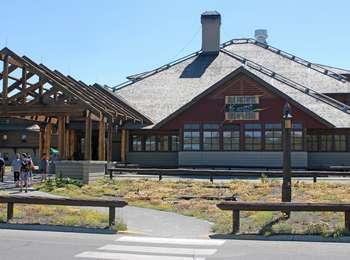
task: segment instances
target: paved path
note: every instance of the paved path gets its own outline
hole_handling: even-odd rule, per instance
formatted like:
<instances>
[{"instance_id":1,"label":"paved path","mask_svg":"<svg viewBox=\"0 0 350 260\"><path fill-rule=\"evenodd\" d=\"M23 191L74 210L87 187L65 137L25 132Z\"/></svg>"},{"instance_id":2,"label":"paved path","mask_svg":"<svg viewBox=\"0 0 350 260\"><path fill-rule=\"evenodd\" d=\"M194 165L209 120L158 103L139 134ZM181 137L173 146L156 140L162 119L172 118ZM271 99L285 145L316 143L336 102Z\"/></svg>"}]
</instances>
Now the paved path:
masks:
<instances>
[{"instance_id":1,"label":"paved path","mask_svg":"<svg viewBox=\"0 0 350 260\"><path fill-rule=\"evenodd\" d=\"M198 238L206 238L210 235L211 225L209 222L192 217L185 216L174 213L138 207L128 206L120 209L116 209L116 217L120 219L127 224L128 232L135 233L142 235L152 236L169 237ZM25 196L61 197L55 195L31 189L28 193L20 192L18 188L14 188L6 191L7 193L16 195ZM85 207L97 211L108 214L108 208Z\"/></svg>"},{"instance_id":2,"label":"paved path","mask_svg":"<svg viewBox=\"0 0 350 260\"><path fill-rule=\"evenodd\" d=\"M344 243L310 242L280 241L230 240L180 239L118 235L90 234L55 232L50 232L7 230L0 230L0 259L13 260L78 260L82 259L141 260L230 260L305 260L349 260L350 244Z\"/></svg>"}]
</instances>

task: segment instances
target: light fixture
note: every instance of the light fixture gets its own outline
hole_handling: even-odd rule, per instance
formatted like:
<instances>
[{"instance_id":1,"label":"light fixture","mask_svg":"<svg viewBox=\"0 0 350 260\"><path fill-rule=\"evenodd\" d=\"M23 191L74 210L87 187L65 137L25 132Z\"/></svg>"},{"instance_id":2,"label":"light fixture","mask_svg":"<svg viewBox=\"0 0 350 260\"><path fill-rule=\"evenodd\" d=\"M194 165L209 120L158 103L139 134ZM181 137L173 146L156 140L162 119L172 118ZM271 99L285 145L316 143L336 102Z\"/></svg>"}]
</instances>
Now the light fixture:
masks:
<instances>
[{"instance_id":1,"label":"light fixture","mask_svg":"<svg viewBox=\"0 0 350 260\"><path fill-rule=\"evenodd\" d=\"M3 141L7 141L8 139L8 135L7 134L3 134L3 138L2 136Z\"/></svg>"},{"instance_id":2,"label":"light fixture","mask_svg":"<svg viewBox=\"0 0 350 260\"><path fill-rule=\"evenodd\" d=\"M284 128L288 128L288 129L292 128L292 114L291 107L289 103L286 103L283 108L283 114L284 124Z\"/></svg>"},{"instance_id":3,"label":"light fixture","mask_svg":"<svg viewBox=\"0 0 350 260\"><path fill-rule=\"evenodd\" d=\"M26 134L22 134L21 137L22 142L26 142L27 136Z\"/></svg>"}]
</instances>

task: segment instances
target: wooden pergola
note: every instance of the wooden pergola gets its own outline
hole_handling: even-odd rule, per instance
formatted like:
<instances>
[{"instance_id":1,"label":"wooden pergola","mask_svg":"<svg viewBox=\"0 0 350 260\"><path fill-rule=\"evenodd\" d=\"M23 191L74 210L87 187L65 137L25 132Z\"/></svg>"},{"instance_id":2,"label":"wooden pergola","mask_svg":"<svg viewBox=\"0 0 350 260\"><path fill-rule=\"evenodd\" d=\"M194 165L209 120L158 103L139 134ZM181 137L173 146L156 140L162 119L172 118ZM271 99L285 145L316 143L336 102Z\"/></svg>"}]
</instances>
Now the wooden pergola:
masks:
<instances>
[{"instance_id":1,"label":"wooden pergola","mask_svg":"<svg viewBox=\"0 0 350 260\"><path fill-rule=\"evenodd\" d=\"M42 64L38 64L25 56L20 57L8 48L0 50L0 61L3 67L0 77L2 84L2 89L0 101L0 117L12 117L35 121L40 125L39 146L39 155L48 154L51 144L52 126L57 124L59 158L62 160L72 158L75 149L76 137L74 130L69 128L71 120L80 121L85 125L84 148L84 160L92 160L92 136L93 122L98 122L98 160L112 160L112 136L116 125L120 126L127 122L138 124L151 124L150 120L120 99L106 88L97 84L90 86L69 76L64 75L56 70L51 70ZM121 151L125 153L126 141L125 129L121 130L122 142Z\"/></svg>"}]
</instances>

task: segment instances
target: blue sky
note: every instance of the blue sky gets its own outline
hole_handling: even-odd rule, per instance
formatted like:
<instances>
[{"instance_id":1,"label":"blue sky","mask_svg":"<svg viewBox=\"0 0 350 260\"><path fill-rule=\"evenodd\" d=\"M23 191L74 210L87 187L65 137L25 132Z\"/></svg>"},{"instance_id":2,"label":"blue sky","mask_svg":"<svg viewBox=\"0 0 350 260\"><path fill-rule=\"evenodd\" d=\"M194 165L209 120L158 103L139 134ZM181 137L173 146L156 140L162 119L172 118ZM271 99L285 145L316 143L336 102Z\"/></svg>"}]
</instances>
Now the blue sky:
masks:
<instances>
[{"instance_id":1,"label":"blue sky","mask_svg":"<svg viewBox=\"0 0 350 260\"><path fill-rule=\"evenodd\" d=\"M217 10L222 14L221 42L232 38L252 37L255 29L266 28L269 34L268 43L274 46L297 55L311 61L350 69L350 1L298 0L292 1L252 0L248 1L230 0L213 1L209 0L180 0L176 1L136 0L121 1L115 0L45 0L26 1L15 0L7 1L3 0L1 4L2 14L2 24L0 32L0 47L6 46L22 55L26 55L38 62L42 62L51 68L60 70L63 74L69 74L89 84L96 82L113 86L124 81L126 76L148 70L164 64L201 48L200 14L207 10Z\"/></svg>"}]
</instances>

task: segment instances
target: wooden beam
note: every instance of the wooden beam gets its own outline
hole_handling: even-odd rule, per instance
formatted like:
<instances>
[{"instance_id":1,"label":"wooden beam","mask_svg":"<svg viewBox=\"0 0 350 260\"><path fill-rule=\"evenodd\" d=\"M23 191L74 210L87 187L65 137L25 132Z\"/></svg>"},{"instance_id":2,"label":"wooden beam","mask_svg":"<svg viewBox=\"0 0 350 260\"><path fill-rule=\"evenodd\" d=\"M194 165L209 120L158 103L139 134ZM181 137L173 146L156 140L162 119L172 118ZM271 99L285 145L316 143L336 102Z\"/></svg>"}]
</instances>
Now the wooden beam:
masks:
<instances>
[{"instance_id":1,"label":"wooden beam","mask_svg":"<svg viewBox=\"0 0 350 260\"><path fill-rule=\"evenodd\" d=\"M84 158L86 160L91 160L92 158L92 152L91 148L92 142L92 126L91 113L90 111L86 111L85 124L85 136L84 143L85 141Z\"/></svg>"},{"instance_id":2,"label":"wooden beam","mask_svg":"<svg viewBox=\"0 0 350 260\"><path fill-rule=\"evenodd\" d=\"M52 133L52 124L50 123L48 123L45 128L45 147L44 154L45 152L48 157L50 154L51 143Z\"/></svg>"},{"instance_id":3,"label":"wooden beam","mask_svg":"<svg viewBox=\"0 0 350 260\"><path fill-rule=\"evenodd\" d=\"M40 127L39 138L39 157L41 158L44 152L45 149L44 145L45 147L45 128L42 124Z\"/></svg>"},{"instance_id":4,"label":"wooden beam","mask_svg":"<svg viewBox=\"0 0 350 260\"><path fill-rule=\"evenodd\" d=\"M107 142L106 146L107 154L107 161L112 161L112 152L113 142L112 144L113 138L113 123L110 119L110 121L108 121L107 136Z\"/></svg>"},{"instance_id":5,"label":"wooden beam","mask_svg":"<svg viewBox=\"0 0 350 260\"><path fill-rule=\"evenodd\" d=\"M3 105L7 106L8 102L8 74L9 70L8 69L9 63L8 59L10 58L6 55L3 62L3 74L2 72L3 80L2 94L3 100Z\"/></svg>"},{"instance_id":6,"label":"wooden beam","mask_svg":"<svg viewBox=\"0 0 350 260\"><path fill-rule=\"evenodd\" d=\"M102 118L99 122L99 131L98 148L98 160L103 161L107 160L106 159L106 133L105 135L106 129L105 125L106 123L104 118Z\"/></svg>"},{"instance_id":7,"label":"wooden beam","mask_svg":"<svg viewBox=\"0 0 350 260\"><path fill-rule=\"evenodd\" d=\"M74 155L76 150L76 135L75 130L71 129L69 129L69 144L70 144L69 146L68 159L74 159Z\"/></svg>"},{"instance_id":8,"label":"wooden beam","mask_svg":"<svg viewBox=\"0 0 350 260\"><path fill-rule=\"evenodd\" d=\"M125 129L121 129L121 160L122 162L126 162L127 145L127 130Z\"/></svg>"},{"instance_id":9,"label":"wooden beam","mask_svg":"<svg viewBox=\"0 0 350 260\"><path fill-rule=\"evenodd\" d=\"M60 160L65 160L66 158L66 152L65 154L66 149L65 144L66 146L65 138L66 134L65 125L65 118L64 116L60 116L58 119L58 142L59 156Z\"/></svg>"},{"instance_id":10,"label":"wooden beam","mask_svg":"<svg viewBox=\"0 0 350 260\"><path fill-rule=\"evenodd\" d=\"M18 66L14 65L11 64L8 68L8 74L9 74L18 68ZM2 73L1 72L0 75L0 81L3 77Z\"/></svg>"}]
</instances>

